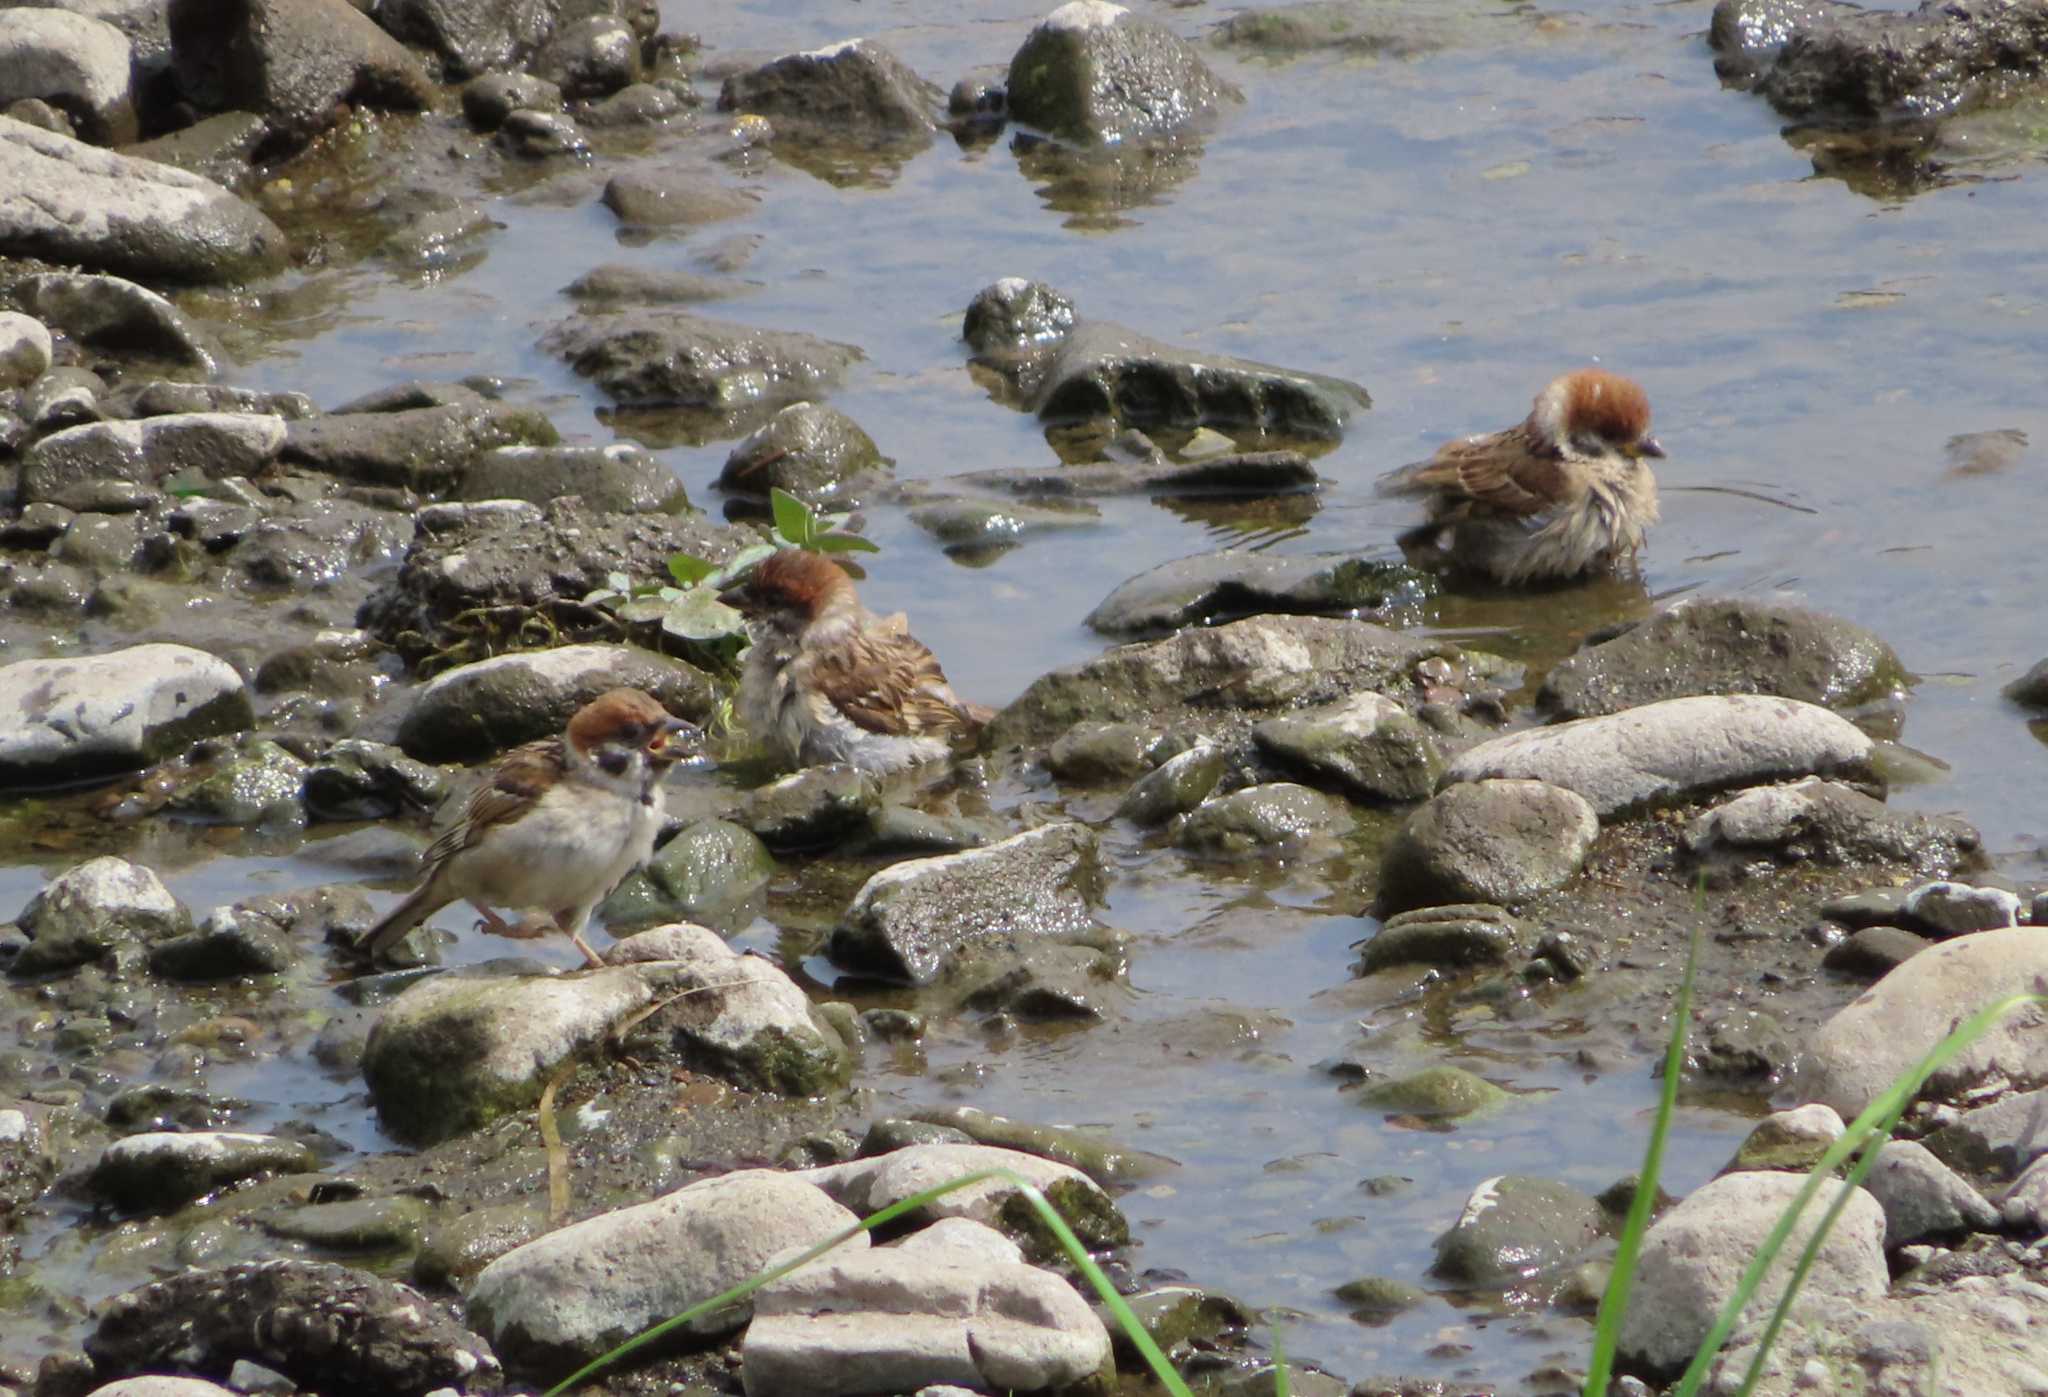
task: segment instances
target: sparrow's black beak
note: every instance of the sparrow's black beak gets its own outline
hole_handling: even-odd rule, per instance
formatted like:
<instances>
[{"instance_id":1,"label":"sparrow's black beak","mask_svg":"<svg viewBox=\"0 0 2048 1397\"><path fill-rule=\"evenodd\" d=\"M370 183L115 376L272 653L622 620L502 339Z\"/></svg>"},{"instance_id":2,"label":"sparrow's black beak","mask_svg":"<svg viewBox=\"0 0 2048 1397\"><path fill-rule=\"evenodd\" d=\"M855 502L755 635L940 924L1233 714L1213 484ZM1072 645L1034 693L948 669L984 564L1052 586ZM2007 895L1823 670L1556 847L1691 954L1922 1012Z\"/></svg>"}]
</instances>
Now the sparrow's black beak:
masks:
<instances>
[{"instance_id":1,"label":"sparrow's black beak","mask_svg":"<svg viewBox=\"0 0 2048 1397\"><path fill-rule=\"evenodd\" d=\"M1666 458L1666 452L1659 442L1653 438L1644 438L1636 444L1636 454L1641 457L1661 459Z\"/></svg>"},{"instance_id":2,"label":"sparrow's black beak","mask_svg":"<svg viewBox=\"0 0 2048 1397\"><path fill-rule=\"evenodd\" d=\"M693 724L670 717L650 737L644 745L649 758L658 764L667 765L692 757L701 750L703 743L703 732Z\"/></svg>"}]
</instances>

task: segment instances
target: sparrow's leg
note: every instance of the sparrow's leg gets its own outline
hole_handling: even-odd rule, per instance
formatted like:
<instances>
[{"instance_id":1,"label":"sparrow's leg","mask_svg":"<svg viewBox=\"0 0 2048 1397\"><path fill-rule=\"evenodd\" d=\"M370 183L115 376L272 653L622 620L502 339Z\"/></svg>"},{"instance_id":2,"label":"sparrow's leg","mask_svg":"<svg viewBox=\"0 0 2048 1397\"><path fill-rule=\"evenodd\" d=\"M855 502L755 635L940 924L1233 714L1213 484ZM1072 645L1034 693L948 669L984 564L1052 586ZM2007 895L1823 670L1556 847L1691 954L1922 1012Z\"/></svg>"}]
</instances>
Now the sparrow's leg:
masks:
<instances>
[{"instance_id":1,"label":"sparrow's leg","mask_svg":"<svg viewBox=\"0 0 2048 1397\"><path fill-rule=\"evenodd\" d=\"M594 909L594 903L565 909L555 914L555 920L560 929L566 933L592 968L604 968L608 963L584 941L581 934Z\"/></svg>"},{"instance_id":2,"label":"sparrow's leg","mask_svg":"<svg viewBox=\"0 0 2048 1397\"><path fill-rule=\"evenodd\" d=\"M480 933L500 935L516 935L514 928L492 908L479 902L472 901L472 905L480 915L474 929Z\"/></svg>"}]
</instances>

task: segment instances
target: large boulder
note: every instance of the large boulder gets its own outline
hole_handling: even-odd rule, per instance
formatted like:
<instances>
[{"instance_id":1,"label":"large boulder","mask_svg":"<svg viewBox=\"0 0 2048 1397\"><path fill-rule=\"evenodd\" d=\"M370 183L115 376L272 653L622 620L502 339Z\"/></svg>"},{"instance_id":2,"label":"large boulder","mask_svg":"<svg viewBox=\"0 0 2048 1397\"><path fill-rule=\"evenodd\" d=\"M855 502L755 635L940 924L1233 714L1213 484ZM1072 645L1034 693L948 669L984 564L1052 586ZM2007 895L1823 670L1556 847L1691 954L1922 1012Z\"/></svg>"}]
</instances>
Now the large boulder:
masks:
<instances>
[{"instance_id":1,"label":"large boulder","mask_svg":"<svg viewBox=\"0 0 2048 1397\"><path fill-rule=\"evenodd\" d=\"M1010 62L1006 86L1009 110L1015 119L1071 141L1106 145L1181 134L1212 116L1224 102L1242 100L1233 85L1215 75L1192 47L1164 27L1105 0L1069 0L1033 29Z\"/></svg>"},{"instance_id":2,"label":"large boulder","mask_svg":"<svg viewBox=\"0 0 2048 1397\"><path fill-rule=\"evenodd\" d=\"M1875 634L1854 623L1803 608L1742 599L1685 601L1565 659L1547 674L1538 700L1567 719L1606 714L1665 699L1705 694L1773 694L1835 708L1851 707L1888 697L1908 678L1895 652Z\"/></svg>"},{"instance_id":3,"label":"large boulder","mask_svg":"<svg viewBox=\"0 0 2048 1397\"><path fill-rule=\"evenodd\" d=\"M170 0L168 14L174 66L185 94L209 110L238 109L259 112L275 130L305 140L334 124L346 106L418 112L434 106L434 85L416 58L348 0Z\"/></svg>"},{"instance_id":4,"label":"large boulder","mask_svg":"<svg viewBox=\"0 0 2048 1397\"><path fill-rule=\"evenodd\" d=\"M1089 628L1118 639L1168 631L1195 624L1213 624L1255 614L1334 614L1382 618L1411 609L1435 590L1433 577L1395 560L1353 553L1284 554L1231 550L1176 559L1123 582L1084 619Z\"/></svg>"},{"instance_id":5,"label":"large boulder","mask_svg":"<svg viewBox=\"0 0 2048 1397\"><path fill-rule=\"evenodd\" d=\"M560 733L576 710L612 688L631 687L651 693L674 714L702 721L713 705L713 685L708 676L685 662L634 646L594 643L496 656L444 671L419 689L399 728L397 742L410 755L432 761L476 762L525 742Z\"/></svg>"},{"instance_id":6,"label":"large boulder","mask_svg":"<svg viewBox=\"0 0 2048 1397\"><path fill-rule=\"evenodd\" d=\"M285 235L266 217L214 182L155 161L119 155L0 115L0 253L79 265L152 281L235 282L282 268L286 252Z\"/></svg>"},{"instance_id":7,"label":"large boulder","mask_svg":"<svg viewBox=\"0 0 2048 1397\"><path fill-rule=\"evenodd\" d=\"M1450 763L1443 778L1447 784L1501 778L1540 780L1578 792L1602 818L1735 787L1818 774L1869 778L1872 740L1847 720L1823 708L1795 700L1749 695L1709 695L1666 700L1613 714L1512 733L1469 748Z\"/></svg>"},{"instance_id":8,"label":"large boulder","mask_svg":"<svg viewBox=\"0 0 2048 1397\"><path fill-rule=\"evenodd\" d=\"M242 678L226 661L204 651L173 644L149 644L78 659L23 660L0 669L0 788L70 784L141 769L178 752L197 738L243 730L253 719L250 696Z\"/></svg>"}]
</instances>

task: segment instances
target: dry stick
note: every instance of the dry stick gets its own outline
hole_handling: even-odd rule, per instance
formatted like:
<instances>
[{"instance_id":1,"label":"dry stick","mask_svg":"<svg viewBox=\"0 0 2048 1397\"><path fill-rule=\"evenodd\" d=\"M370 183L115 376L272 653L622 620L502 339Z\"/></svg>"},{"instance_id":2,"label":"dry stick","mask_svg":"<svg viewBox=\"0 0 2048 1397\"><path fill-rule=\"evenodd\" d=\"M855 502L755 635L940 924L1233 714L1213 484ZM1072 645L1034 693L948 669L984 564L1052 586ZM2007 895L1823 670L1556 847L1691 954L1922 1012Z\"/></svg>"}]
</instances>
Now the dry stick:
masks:
<instances>
[{"instance_id":1,"label":"dry stick","mask_svg":"<svg viewBox=\"0 0 2048 1397\"><path fill-rule=\"evenodd\" d=\"M755 981L743 980L714 983L686 988L654 1001L634 1011L613 1027L610 1036L614 1047L621 1046L625 1037L647 1019L680 999L696 994L749 987Z\"/></svg>"},{"instance_id":2,"label":"dry stick","mask_svg":"<svg viewBox=\"0 0 2048 1397\"><path fill-rule=\"evenodd\" d=\"M558 1089L578 1064L573 1059L564 1064L548 1082L541 1095L538 1108L538 1125L546 1149L549 1204L548 1219L550 1226L558 1225L566 1214L569 1201L568 1163L565 1149L554 1111L554 1100Z\"/></svg>"}]
</instances>

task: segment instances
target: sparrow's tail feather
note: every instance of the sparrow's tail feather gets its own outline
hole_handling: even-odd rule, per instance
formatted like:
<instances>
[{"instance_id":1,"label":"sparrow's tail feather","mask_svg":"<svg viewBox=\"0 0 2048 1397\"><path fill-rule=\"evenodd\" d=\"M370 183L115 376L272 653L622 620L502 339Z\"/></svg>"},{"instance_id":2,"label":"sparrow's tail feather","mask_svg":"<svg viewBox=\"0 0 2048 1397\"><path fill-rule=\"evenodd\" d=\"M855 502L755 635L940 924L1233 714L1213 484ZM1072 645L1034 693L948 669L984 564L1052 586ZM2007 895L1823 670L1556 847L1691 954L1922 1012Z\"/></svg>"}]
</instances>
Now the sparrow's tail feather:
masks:
<instances>
[{"instance_id":1,"label":"sparrow's tail feather","mask_svg":"<svg viewBox=\"0 0 2048 1397\"><path fill-rule=\"evenodd\" d=\"M985 705L962 700L957 703L956 708L960 715L971 728L978 730L993 720L996 715L996 710Z\"/></svg>"},{"instance_id":2,"label":"sparrow's tail feather","mask_svg":"<svg viewBox=\"0 0 2048 1397\"><path fill-rule=\"evenodd\" d=\"M1425 493L1435 487L1418 479L1424 469L1435 463L1433 458L1393 469L1380 475L1375 482L1375 493L1381 496L1398 496Z\"/></svg>"},{"instance_id":3,"label":"sparrow's tail feather","mask_svg":"<svg viewBox=\"0 0 2048 1397\"><path fill-rule=\"evenodd\" d=\"M420 887L407 897L357 942L357 950L371 957L376 957L452 900L440 891L438 878L429 877Z\"/></svg>"}]
</instances>

